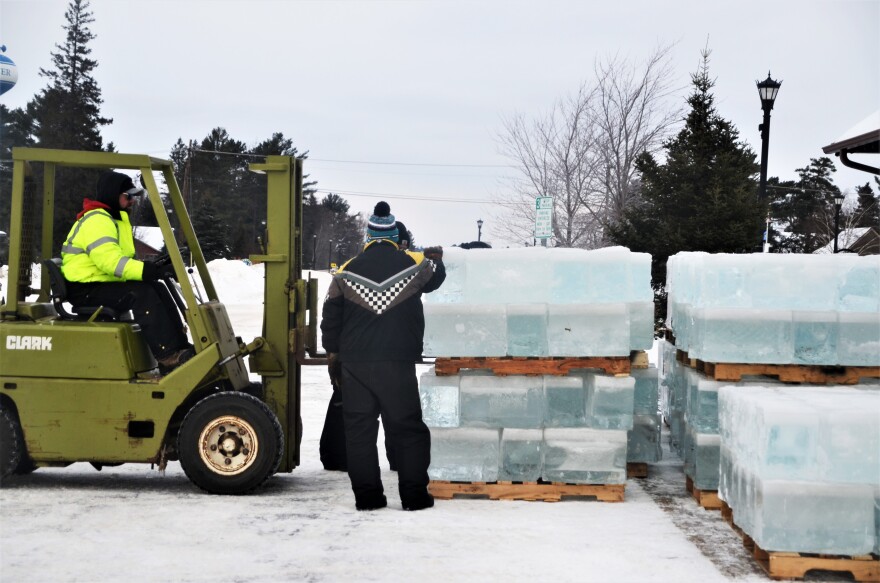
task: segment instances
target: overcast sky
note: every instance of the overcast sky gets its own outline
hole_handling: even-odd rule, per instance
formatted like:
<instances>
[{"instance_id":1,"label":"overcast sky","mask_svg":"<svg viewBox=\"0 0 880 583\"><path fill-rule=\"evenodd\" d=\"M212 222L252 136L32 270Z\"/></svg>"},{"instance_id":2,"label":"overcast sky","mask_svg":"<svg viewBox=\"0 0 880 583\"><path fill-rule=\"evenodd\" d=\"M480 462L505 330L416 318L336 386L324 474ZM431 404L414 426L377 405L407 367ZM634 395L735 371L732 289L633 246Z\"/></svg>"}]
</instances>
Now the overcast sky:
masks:
<instances>
[{"instance_id":1,"label":"overcast sky","mask_svg":"<svg viewBox=\"0 0 880 583\"><path fill-rule=\"evenodd\" d=\"M789 179L827 146L880 106L880 0L723 2L695 1L496 1L90 0L94 17L92 55L99 63L95 76L103 93L103 114L115 120L102 134L121 151L165 157L177 138L202 140L215 126L225 127L232 137L252 145L280 131L310 156L305 168L321 190L342 193L354 209L368 214L380 197L387 199L394 213L413 231L417 244L452 244L477 238L477 219L484 218L483 239L505 246L493 233L492 198L505 188L504 178L515 173L497 147L503 119L515 113L538 116L592 78L594 59L616 54L642 61L659 45L674 44L672 62L681 101L708 41L718 112L737 126L743 139L759 154L761 111L755 83L770 73L783 82L772 117L768 175ZM0 98L9 108L24 106L46 83L37 70L51 67L50 53L64 38L66 0L0 0L0 43L18 67L18 85ZM838 165L837 184L847 192L872 177Z\"/></svg>"}]
</instances>

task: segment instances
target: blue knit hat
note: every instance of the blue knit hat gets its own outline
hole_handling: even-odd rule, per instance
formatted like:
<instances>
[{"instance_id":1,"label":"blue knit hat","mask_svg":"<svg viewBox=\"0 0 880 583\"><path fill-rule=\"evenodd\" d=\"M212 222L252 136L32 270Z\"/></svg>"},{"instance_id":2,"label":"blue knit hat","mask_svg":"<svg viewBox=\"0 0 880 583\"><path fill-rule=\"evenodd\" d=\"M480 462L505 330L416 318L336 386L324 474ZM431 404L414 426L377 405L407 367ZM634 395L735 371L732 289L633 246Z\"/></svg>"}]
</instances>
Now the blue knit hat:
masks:
<instances>
[{"instance_id":1,"label":"blue knit hat","mask_svg":"<svg viewBox=\"0 0 880 583\"><path fill-rule=\"evenodd\" d=\"M399 233L394 215L390 214L390 207L385 201L381 201L375 206L373 215L370 216L367 228L367 241L385 239L398 242L399 238Z\"/></svg>"}]
</instances>

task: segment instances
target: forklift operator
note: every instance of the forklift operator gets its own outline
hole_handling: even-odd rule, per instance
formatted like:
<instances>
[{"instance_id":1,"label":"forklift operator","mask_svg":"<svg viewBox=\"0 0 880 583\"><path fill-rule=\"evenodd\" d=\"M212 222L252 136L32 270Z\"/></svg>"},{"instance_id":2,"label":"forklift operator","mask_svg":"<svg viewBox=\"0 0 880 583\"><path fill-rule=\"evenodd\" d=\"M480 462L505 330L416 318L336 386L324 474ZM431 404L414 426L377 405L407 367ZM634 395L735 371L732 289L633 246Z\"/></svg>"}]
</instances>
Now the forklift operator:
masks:
<instances>
[{"instance_id":1,"label":"forklift operator","mask_svg":"<svg viewBox=\"0 0 880 583\"><path fill-rule=\"evenodd\" d=\"M193 356L195 351L188 342L183 324L172 297L160 278L174 274L173 267L136 260L133 232L128 212L134 205L135 198L144 195L144 189L135 185L130 176L108 170L100 175L97 185L95 199L84 198L82 211L78 215L62 247L62 272L68 283L68 300L73 305L105 305L112 308L128 309L130 301L130 309L159 365L160 373L166 374Z\"/></svg>"}]
</instances>

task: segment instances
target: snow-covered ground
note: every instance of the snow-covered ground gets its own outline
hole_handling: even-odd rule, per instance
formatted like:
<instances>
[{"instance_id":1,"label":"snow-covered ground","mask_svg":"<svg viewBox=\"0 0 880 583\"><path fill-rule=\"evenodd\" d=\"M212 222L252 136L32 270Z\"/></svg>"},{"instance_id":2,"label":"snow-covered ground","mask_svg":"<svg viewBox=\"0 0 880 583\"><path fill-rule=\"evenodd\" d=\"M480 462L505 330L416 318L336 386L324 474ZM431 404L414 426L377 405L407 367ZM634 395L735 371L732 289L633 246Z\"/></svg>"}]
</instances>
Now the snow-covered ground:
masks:
<instances>
[{"instance_id":1,"label":"snow-covered ground","mask_svg":"<svg viewBox=\"0 0 880 583\"><path fill-rule=\"evenodd\" d=\"M63 469L41 469L0 489L0 581L86 581L244 581L639 581L766 581L738 538L717 513L702 509L686 494L681 462L666 450L664 461L652 467L648 480L628 480L623 504L570 499L555 503L470 499L438 500L434 508L414 513L401 511L394 474L381 459L389 507L375 512L356 512L346 473L324 471L318 458L318 443L331 388L324 367L303 367L302 410L304 425L301 466L291 473L277 475L253 496L225 497L203 494L187 480L178 463L171 463L164 475L146 465L125 465L96 472L90 465L79 463ZM227 305L237 333L247 340L260 333L262 311L262 270L236 262L213 262L211 268L220 297ZM318 274L326 286L327 274Z\"/></svg>"}]
</instances>

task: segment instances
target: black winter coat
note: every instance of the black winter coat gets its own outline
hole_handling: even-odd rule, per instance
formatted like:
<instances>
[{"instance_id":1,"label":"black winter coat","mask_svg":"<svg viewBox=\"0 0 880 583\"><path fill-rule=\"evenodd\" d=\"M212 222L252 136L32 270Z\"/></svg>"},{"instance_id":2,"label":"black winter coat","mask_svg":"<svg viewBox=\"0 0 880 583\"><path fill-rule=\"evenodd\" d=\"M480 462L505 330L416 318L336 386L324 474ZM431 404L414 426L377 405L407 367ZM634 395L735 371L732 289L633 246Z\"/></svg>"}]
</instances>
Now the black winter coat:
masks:
<instances>
[{"instance_id":1,"label":"black winter coat","mask_svg":"<svg viewBox=\"0 0 880 583\"><path fill-rule=\"evenodd\" d=\"M340 362L359 362L395 360L420 361L423 349L424 317L420 294L437 290L447 276L442 261L427 260L422 253L399 250L395 244L379 240L367 244L362 253L345 264L334 277L324 303L321 325L323 347L329 353L338 353Z\"/></svg>"}]
</instances>

